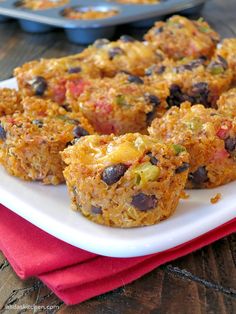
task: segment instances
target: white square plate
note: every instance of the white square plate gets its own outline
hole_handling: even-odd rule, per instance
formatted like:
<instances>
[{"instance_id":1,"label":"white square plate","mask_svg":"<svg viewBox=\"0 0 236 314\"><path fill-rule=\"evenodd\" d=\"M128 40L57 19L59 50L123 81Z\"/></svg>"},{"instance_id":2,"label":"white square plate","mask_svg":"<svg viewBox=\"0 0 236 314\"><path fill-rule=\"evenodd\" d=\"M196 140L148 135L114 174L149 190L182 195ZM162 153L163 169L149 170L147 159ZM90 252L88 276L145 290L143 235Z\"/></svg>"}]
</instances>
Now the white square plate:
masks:
<instances>
[{"instance_id":1,"label":"white square plate","mask_svg":"<svg viewBox=\"0 0 236 314\"><path fill-rule=\"evenodd\" d=\"M236 217L236 181L221 187L210 190L198 190L188 191L190 198L186 200L181 200L175 214L165 221L153 226L128 229L121 229L102 226L89 221L77 212L73 212L70 208L70 202L65 185L55 186L43 186L42 184L34 182L25 182L13 177L9 176L0 165L0 202L7 207L30 222L52 235L68 243L91 252L103 255L115 257L132 257L145 255L166 250L186 242L215 228ZM12 79L0 83L0 87L5 87L16 88L16 81ZM210 203L210 198L215 196L218 192L222 194L222 199L214 205Z\"/></svg>"}]
</instances>

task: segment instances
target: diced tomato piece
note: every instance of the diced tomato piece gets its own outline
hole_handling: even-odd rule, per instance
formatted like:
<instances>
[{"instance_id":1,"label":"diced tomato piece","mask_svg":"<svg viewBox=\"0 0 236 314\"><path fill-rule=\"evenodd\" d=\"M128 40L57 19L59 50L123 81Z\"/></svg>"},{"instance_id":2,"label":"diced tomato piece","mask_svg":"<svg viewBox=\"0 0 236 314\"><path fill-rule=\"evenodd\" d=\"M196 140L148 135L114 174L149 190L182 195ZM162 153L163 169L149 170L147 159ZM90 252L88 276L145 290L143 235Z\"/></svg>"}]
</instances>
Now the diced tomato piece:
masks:
<instances>
[{"instance_id":1,"label":"diced tomato piece","mask_svg":"<svg viewBox=\"0 0 236 314\"><path fill-rule=\"evenodd\" d=\"M96 111L97 111L102 114L110 114L108 113L112 112L112 108L111 104L107 103L104 101L98 101L94 104Z\"/></svg>"},{"instance_id":2,"label":"diced tomato piece","mask_svg":"<svg viewBox=\"0 0 236 314\"><path fill-rule=\"evenodd\" d=\"M75 97L81 96L80 95L84 90L86 86L90 84L90 83L85 81L81 79L74 79L76 80L71 80L67 82L67 89L69 89L70 93Z\"/></svg>"},{"instance_id":3,"label":"diced tomato piece","mask_svg":"<svg viewBox=\"0 0 236 314\"><path fill-rule=\"evenodd\" d=\"M108 134L115 133L115 126L112 124L108 122L106 123L101 123L97 120L95 121L94 122L94 126L96 130L97 131L103 134Z\"/></svg>"},{"instance_id":4,"label":"diced tomato piece","mask_svg":"<svg viewBox=\"0 0 236 314\"><path fill-rule=\"evenodd\" d=\"M221 125L221 126L218 130L216 134L220 139L224 139L228 137L230 129L232 128L232 123L229 121L225 121L223 125Z\"/></svg>"},{"instance_id":5,"label":"diced tomato piece","mask_svg":"<svg viewBox=\"0 0 236 314\"><path fill-rule=\"evenodd\" d=\"M45 111L42 111L38 112L38 115L43 117L47 115Z\"/></svg>"},{"instance_id":6,"label":"diced tomato piece","mask_svg":"<svg viewBox=\"0 0 236 314\"><path fill-rule=\"evenodd\" d=\"M15 124L15 120L11 117L8 117L6 120L8 123Z\"/></svg>"},{"instance_id":7,"label":"diced tomato piece","mask_svg":"<svg viewBox=\"0 0 236 314\"><path fill-rule=\"evenodd\" d=\"M229 153L224 149L219 150L215 151L214 155L212 159L215 160L221 160L229 157Z\"/></svg>"},{"instance_id":8,"label":"diced tomato piece","mask_svg":"<svg viewBox=\"0 0 236 314\"><path fill-rule=\"evenodd\" d=\"M127 94L125 93L129 94L133 94L131 93L137 92L137 88L133 86L127 86L121 89L121 93Z\"/></svg>"},{"instance_id":9,"label":"diced tomato piece","mask_svg":"<svg viewBox=\"0 0 236 314\"><path fill-rule=\"evenodd\" d=\"M62 80L59 84L54 87L53 95L54 94L53 100L58 103L60 104L64 102L65 101L66 89L66 81L64 80Z\"/></svg>"}]
</instances>

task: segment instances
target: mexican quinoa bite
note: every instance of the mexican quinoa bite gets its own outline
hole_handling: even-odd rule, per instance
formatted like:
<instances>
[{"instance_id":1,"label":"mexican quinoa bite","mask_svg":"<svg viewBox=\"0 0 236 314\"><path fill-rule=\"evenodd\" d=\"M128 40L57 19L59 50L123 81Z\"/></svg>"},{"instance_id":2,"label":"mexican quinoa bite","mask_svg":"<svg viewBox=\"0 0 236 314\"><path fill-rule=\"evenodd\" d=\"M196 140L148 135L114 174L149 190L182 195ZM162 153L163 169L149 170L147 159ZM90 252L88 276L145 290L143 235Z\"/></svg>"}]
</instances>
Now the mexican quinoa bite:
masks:
<instances>
[{"instance_id":1,"label":"mexican quinoa bite","mask_svg":"<svg viewBox=\"0 0 236 314\"><path fill-rule=\"evenodd\" d=\"M7 88L4 88L0 89L0 117L5 115L9 115L12 114L17 111L21 112L22 110L21 100L21 96L19 92L14 89Z\"/></svg>"},{"instance_id":2,"label":"mexican quinoa bite","mask_svg":"<svg viewBox=\"0 0 236 314\"><path fill-rule=\"evenodd\" d=\"M236 120L225 116L216 110L209 108L208 109L201 105L195 105L191 107L190 103L186 102L179 107L173 107L160 119L155 119L149 129L150 135L154 137L162 140L168 143L179 144L184 146L190 155L190 166L188 180L185 188L213 188L227 183L236 179Z\"/></svg>"},{"instance_id":3,"label":"mexican quinoa bite","mask_svg":"<svg viewBox=\"0 0 236 314\"><path fill-rule=\"evenodd\" d=\"M213 55L216 46L220 39L219 35L209 26L209 24L202 19L196 20L190 20L185 17L176 15L169 18L166 22L160 21L156 22L154 26L148 31L144 37L153 47L160 50L170 58L176 60L180 60L187 57L194 59L203 56L209 58Z\"/></svg>"},{"instance_id":4,"label":"mexican quinoa bite","mask_svg":"<svg viewBox=\"0 0 236 314\"><path fill-rule=\"evenodd\" d=\"M23 104L24 112L16 112L12 115L4 116L0 118L0 162L8 173L15 176L28 181L40 181L45 184L58 184L64 182L63 171L65 165L61 159L59 152L65 149L68 145L72 145L79 137L94 133L93 129L81 113L71 113L54 103L33 97L24 98Z\"/></svg>"},{"instance_id":5,"label":"mexican quinoa bite","mask_svg":"<svg viewBox=\"0 0 236 314\"><path fill-rule=\"evenodd\" d=\"M187 178L189 165L189 159L188 154L182 146L178 145L166 145L146 135L142 135L138 133L131 133L117 137L110 135L94 135L81 138L76 144L65 149L61 154L64 161L67 165L64 171L64 174L69 191L72 203L72 208L80 212L89 219L100 224L116 227L130 227L151 225L169 217L174 211L177 206L179 199Z\"/></svg>"},{"instance_id":6,"label":"mexican quinoa bite","mask_svg":"<svg viewBox=\"0 0 236 314\"><path fill-rule=\"evenodd\" d=\"M179 106L182 102L187 101L191 102L193 104L201 104L207 107L215 107L217 101L222 93L229 89L232 83L233 77L232 71L229 67L227 62L222 56L216 56L210 60L208 60L204 57L191 60L187 58L180 61L166 60L162 63L153 65L146 69L146 75L152 83L162 80L168 84L170 96L167 99L168 107L175 106Z\"/></svg>"},{"instance_id":7,"label":"mexican quinoa bite","mask_svg":"<svg viewBox=\"0 0 236 314\"><path fill-rule=\"evenodd\" d=\"M144 78L134 75L123 73L119 73L113 78L105 78L101 79L87 80L82 92L78 95L73 85L68 85L66 96L69 103L73 111L81 111L93 126L98 133L105 134L109 134L113 133L117 135L124 134L128 132L139 132L146 133L148 127L153 119L157 116L161 117L166 112L167 108L166 100L169 95L169 91L168 86L164 80L151 82L148 77Z\"/></svg>"}]
</instances>

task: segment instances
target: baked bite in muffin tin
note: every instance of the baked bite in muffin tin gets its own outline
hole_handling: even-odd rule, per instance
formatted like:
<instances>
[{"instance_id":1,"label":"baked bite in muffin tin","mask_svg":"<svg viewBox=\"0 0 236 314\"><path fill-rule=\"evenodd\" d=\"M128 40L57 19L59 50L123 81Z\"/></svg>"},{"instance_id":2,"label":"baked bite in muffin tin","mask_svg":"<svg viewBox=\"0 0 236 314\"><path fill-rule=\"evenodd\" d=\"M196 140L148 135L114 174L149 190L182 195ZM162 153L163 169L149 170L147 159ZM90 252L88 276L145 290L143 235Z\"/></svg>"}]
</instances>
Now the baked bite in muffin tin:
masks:
<instances>
[{"instance_id":1,"label":"baked bite in muffin tin","mask_svg":"<svg viewBox=\"0 0 236 314\"><path fill-rule=\"evenodd\" d=\"M110 38L114 35L116 27L121 24L125 24L129 23L139 27L145 27L149 26L158 18L162 18L167 14L169 14L186 9L186 6L193 11L198 12L204 4L206 0L189 0L187 4L185 0L178 0L174 2L168 0L164 1L154 0L107 0L99 1L89 0L87 1L79 0L10 0L8 1L0 1L0 22L5 21L10 18L14 18L18 19L21 27L24 31L32 33L41 33L50 31L55 27L63 28L69 40L75 43L86 44L90 43L99 38Z\"/></svg>"}]
</instances>

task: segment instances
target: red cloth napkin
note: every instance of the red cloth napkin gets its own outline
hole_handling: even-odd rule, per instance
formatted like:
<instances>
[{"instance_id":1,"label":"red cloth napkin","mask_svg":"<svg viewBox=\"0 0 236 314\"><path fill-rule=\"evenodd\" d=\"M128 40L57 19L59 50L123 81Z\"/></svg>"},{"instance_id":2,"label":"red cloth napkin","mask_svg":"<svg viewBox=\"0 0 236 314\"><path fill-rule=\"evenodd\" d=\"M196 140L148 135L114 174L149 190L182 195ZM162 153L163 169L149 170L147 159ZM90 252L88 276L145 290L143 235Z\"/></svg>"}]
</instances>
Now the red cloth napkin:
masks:
<instances>
[{"instance_id":1,"label":"red cloth napkin","mask_svg":"<svg viewBox=\"0 0 236 314\"><path fill-rule=\"evenodd\" d=\"M60 298L67 304L76 304L129 283L162 264L180 257L200 248L236 231L236 218L227 223L193 240L161 253L158 253L143 257L131 258L111 258L97 255L74 247L57 239L41 230L1 205L0 206L0 248L18 275L24 279L30 276L34 276L38 277Z\"/></svg>"}]
</instances>

